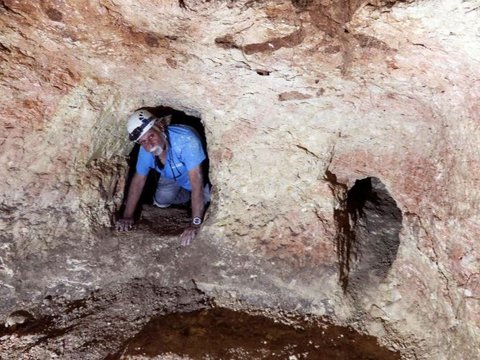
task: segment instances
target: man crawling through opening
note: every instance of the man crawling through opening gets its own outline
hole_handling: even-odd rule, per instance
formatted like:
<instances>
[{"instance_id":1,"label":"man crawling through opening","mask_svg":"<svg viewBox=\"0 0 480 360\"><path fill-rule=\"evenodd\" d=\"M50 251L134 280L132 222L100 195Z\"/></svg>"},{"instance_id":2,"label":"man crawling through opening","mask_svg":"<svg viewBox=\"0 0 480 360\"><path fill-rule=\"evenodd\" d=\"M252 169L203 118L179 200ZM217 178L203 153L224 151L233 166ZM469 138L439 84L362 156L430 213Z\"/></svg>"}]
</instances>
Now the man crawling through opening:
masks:
<instances>
[{"instance_id":1,"label":"man crawling through opening","mask_svg":"<svg viewBox=\"0 0 480 360\"><path fill-rule=\"evenodd\" d=\"M206 157L199 134L191 127L181 124L170 125L169 116L159 119L145 109L141 109L134 112L128 119L127 128L130 140L141 145L136 166L136 170L129 187L127 199L122 217L115 222L116 231L129 231L134 223L134 213L146 182L149 171L153 169L160 175L153 201L154 206L165 208L173 204L185 204L191 202L192 221L182 233L180 239L183 246L188 246L197 234L202 223L207 203L210 201L210 186L203 177Z\"/></svg>"}]
</instances>

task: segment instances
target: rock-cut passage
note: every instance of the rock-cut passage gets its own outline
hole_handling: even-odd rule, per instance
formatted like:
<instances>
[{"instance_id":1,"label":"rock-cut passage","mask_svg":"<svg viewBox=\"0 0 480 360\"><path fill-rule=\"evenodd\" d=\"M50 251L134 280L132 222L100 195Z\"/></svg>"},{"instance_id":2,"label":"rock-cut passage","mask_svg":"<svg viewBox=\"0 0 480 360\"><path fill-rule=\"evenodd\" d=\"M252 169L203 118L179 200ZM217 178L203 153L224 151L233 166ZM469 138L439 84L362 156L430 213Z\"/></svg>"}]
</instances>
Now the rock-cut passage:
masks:
<instances>
[{"instance_id":1,"label":"rock-cut passage","mask_svg":"<svg viewBox=\"0 0 480 360\"><path fill-rule=\"evenodd\" d=\"M205 183L210 183L209 176L209 163L205 130L200 118L188 115L181 111L165 106L159 106L155 107L145 107L144 109L149 111L158 118L166 125L176 125L187 126L196 132L202 143L203 149L208 158L204 161L203 171L203 176ZM179 206L173 205L165 211L160 211L151 208L150 213L159 214L165 224L164 228L168 228L166 232L160 231L159 233L163 235L178 235L182 233L185 228L185 224L181 225L185 219L185 215L178 211L180 209L188 210L188 205L184 206ZM150 217L145 211L145 204L148 211L148 205L152 204L159 176L156 171L150 171L138 205L135 214L135 218L140 220L136 223L140 224L144 218ZM129 156L129 171L124 192L124 201L127 201L129 186L136 170L136 165L140 148L139 144L135 144ZM124 204L117 213L117 217L120 217L124 209Z\"/></svg>"}]
</instances>

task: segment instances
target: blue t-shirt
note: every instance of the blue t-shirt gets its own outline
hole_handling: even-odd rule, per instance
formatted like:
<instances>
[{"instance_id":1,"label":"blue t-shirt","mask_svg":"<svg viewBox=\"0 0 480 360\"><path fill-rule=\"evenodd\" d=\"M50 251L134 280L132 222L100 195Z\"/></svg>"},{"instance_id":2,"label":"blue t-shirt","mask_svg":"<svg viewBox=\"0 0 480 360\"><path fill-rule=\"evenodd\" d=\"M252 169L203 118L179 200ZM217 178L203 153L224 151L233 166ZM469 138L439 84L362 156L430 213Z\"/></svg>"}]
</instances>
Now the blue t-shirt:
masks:
<instances>
[{"instance_id":1,"label":"blue t-shirt","mask_svg":"<svg viewBox=\"0 0 480 360\"><path fill-rule=\"evenodd\" d=\"M136 172L140 175L144 176L148 175L150 169L154 169L161 174L162 177L173 179L182 187L191 191L191 187L188 172L203 162L206 158L200 139L195 130L188 126L184 125L171 125L167 127L167 138L169 143L165 165L163 170L156 166L154 155L148 152L142 146L140 149L136 166Z\"/></svg>"}]
</instances>

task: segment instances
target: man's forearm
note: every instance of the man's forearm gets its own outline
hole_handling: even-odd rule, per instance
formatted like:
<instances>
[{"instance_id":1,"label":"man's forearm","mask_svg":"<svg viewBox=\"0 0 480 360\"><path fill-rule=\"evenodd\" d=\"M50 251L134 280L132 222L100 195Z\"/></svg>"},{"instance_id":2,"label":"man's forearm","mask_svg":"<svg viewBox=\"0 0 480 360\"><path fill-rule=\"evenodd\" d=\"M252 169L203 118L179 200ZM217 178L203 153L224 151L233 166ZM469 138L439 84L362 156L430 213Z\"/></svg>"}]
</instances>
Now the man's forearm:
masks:
<instances>
[{"instance_id":1,"label":"man's forearm","mask_svg":"<svg viewBox=\"0 0 480 360\"><path fill-rule=\"evenodd\" d=\"M136 207L142 192L146 180L146 176L142 176L135 174L130 185L126 204L124 212L123 217L128 218L132 218L134 214Z\"/></svg>"},{"instance_id":2,"label":"man's forearm","mask_svg":"<svg viewBox=\"0 0 480 360\"><path fill-rule=\"evenodd\" d=\"M203 189L192 189L192 195L191 199L192 207L192 216L193 218L198 217L202 219L203 219L204 211Z\"/></svg>"},{"instance_id":3,"label":"man's forearm","mask_svg":"<svg viewBox=\"0 0 480 360\"><path fill-rule=\"evenodd\" d=\"M195 218L203 219L204 211L205 206L203 196L203 186L202 169L200 165L189 171L189 178L191 186L191 195L192 215L194 222L188 226L184 231L180 237L182 246L186 246L190 244L197 234L199 230L199 226L198 225L202 222L197 222Z\"/></svg>"},{"instance_id":4,"label":"man's forearm","mask_svg":"<svg viewBox=\"0 0 480 360\"><path fill-rule=\"evenodd\" d=\"M203 219L204 211L205 203L204 205L203 186L202 168L200 164L199 166L193 169L189 173L189 177L192 189L191 192L192 218L198 217Z\"/></svg>"}]
</instances>

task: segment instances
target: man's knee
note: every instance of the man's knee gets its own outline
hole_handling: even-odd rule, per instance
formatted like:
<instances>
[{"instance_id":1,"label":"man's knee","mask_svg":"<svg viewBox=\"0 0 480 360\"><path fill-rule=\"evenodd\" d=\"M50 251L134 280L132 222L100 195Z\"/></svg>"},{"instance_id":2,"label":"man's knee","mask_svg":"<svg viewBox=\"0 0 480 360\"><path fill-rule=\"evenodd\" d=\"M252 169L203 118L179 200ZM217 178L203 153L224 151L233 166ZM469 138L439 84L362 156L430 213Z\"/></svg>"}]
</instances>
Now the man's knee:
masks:
<instances>
[{"instance_id":1,"label":"man's knee","mask_svg":"<svg viewBox=\"0 0 480 360\"><path fill-rule=\"evenodd\" d=\"M160 207L164 208L170 206L173 202L180 188L174 180L164 178L160 178L157 184L157 188L154 197L154 205Z\"/></svg>"},{"instance_id":2,"label":"man's knee","mask_svg":"<svg viewBox=\"0 0 480 360\"><path fill-rule=\"evenodd\" d=\"M184 204L190 200L190 192L184 189L177 184L174 180L170 179L160 178L158 183L156 192L154 198L154 205L158 207L165 208L173 204Z\"/></svg>"},{"instance_id":3,"label":"man's knee","mask_svg":"<svg viewBox=\"0 0 480 360\"><path fill-rule=\"evenodd\" d=\"M153 199L153 205L160 208L167 208L172 205L171 201L170 203L158 202L155 196Z\"/></svg>"}]
</instances>

